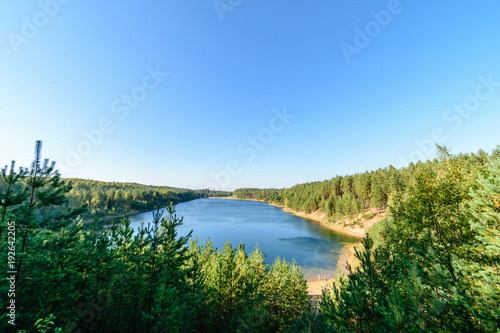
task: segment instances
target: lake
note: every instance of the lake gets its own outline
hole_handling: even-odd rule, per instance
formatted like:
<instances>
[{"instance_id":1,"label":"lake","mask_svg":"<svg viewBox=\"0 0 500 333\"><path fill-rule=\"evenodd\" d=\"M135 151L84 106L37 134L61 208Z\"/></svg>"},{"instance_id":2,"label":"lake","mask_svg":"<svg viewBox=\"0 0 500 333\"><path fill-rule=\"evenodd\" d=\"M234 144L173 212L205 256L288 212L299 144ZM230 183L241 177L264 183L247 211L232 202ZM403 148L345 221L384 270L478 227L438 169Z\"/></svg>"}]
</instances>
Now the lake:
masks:
<instances>
[{"instance_id":1,"label":"lake","mask_svg":"<svg viewBox=\"0 0 500 333\"><path fill-rule=\"evenodd\" d=\"M339 233L319 225L313 221L299 217L266 203L249 201L210 198L181 203L176 206L176 213L178 217L184 217L183 225L178 228L178 235L183 236L193 229L193 237L199 237L199 245L203 245L209 237L215 247L222 248L227 239L234 247L243 242L246 247L246 252L250 253L258 245L259 249L266 254L266 263L271 264L276 257L284 258L288 261L295 259L309 280L318 280L318 276L325 278L331 278L336 272L338 260L345 246L359 242L358 238ZM131 226L135 228L152 221L152 212L146 212L130 216Z\"/></svg>"}]
</instances>

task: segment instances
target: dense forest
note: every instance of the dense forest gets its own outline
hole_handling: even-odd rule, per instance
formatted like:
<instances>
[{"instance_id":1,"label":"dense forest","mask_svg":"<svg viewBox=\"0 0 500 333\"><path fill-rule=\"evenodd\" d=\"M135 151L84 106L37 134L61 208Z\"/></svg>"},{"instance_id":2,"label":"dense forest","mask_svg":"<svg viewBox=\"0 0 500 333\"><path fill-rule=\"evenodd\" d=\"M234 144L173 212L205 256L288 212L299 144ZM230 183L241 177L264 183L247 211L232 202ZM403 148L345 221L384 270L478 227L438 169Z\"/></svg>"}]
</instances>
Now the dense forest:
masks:
<instances>
[{"instance_id":1,"label":"dense forest","mask_svg":"<svg viewBox=\"0 0 500 333\"><path fill-rule=\"evenodd\" d=\"M145 226L134 231L126 217L118 223L105 227L100 223L98 214L93 214L96 222L86 228L79 216L87 207L70 208L68 195L73 189L71 183L61 179L52 162L41 160L41 142L37 142L34 161L30 167L16 170L14 163L0 171L0 201L2 262L5 271L15 272L0 286L2 315L0 326L8 331L56 332L243 332L254 329L266 332L280 332L291 326L294 319L299 318L308 305L306 281L298 265L277 259L271 267L264 263L264 255L258 248L247 255L244 244L234 247L228 243L221 249L214 248L209 241L202 245L188 235L177 235L177 227L182 224L182 218L177 217L173 203L166 206L168 215L163 216L159 209ZM77 188L97 188L102 194L107 185L103 183L81 181ZM142 186L117 184L127 191Z\"/></svg>"},{"instance_id":2,"label":"dense forest","mask_svg":"<svg viewBox=\"0 0 500 333\"><path fill-rule=\"evenodd\" d=\"M133 213L143 211L152 210L159 206L169 205L171 203L175 204L201 198L214 197L226 197L232 195L232 192L210 190L206 189L198 190L182 189L173 187L144 185L132 183L106 182L71 178L65 180L71 183L72 189L67 193L68 203L71 208L87 206L90 210L82 216L86 219L90 219L90 211L97 211L104 217L111 217L128 213Z\"/></svg>"},{"instance_id":3,"label":"dense forest","mask_svg":"<svg viewBox=\"0 0 500 333\"><path fill-rule=\"evenodd\" d=\"M392 166L374 171L351 175L337 176L329 180L300 184L284 189L262 189L250 188L238 189L233 192L235 197L245 199L256 199L279 205L299 211L309 213L318 210L325 213L333 221L344 216L363 212L369 208L376 208L380 210L385 210L395 195L405 192L417 173L424 164L433 169L437 168L441 163L437 158L432 161L411 163L408 167L397 169ZM476 154L462 154L452 157L467 170L474 173L478 167L482 167L488 160L490 156L485 152L481 150ZM500 146L492 152L491 157L500 157Z\"/></svg>"},{"instance_id":4,"label":"dense forest","mask_svg":"<svg viewBox=\"0 0 500 333\"><path fill-rule=\"evenodd\" d=\"M37 143L35 159L29 168L16 171L14 164L0 172L0 201L2 262L5 268L16 272L1 287L1 307L7 310L2 313L1 326L16 331L21 329L34 332L498 332L500 319L500 149L487 153L452 155L446 148L438 147L438 159L400 169L388 168L353 176L337 177L329 181L305 184L282 190L237 190L236 195L268 200L297 209L321 209L333 217L371 207L387 209L386 218L373 227L363 241L364 248L355 253L361 264L347 275L337 277L331 288L324 291L317 307L310 305L306 282L298 266L278 259L268 267L259 248L247 255L244 244L217 249L208 241L203 244L187 235L177 235L177 227L183 222L169 203L165 217L158 210L150 223L134 232L127 218L105 228L99 222L99 216L94 213L95 223L85 229L80 217L87 205L69 205L72 184L60 178L53 163L41 160L41 145ZM360 208L351 210L336 202L355 201ZM11 304L15 304L15 328L7 323L12 317Z\"/></svg>"},{"instance_id":5,"label":"dense forest","mask_svg":"<svg viewBox=\"0 0 500 333\"><path fill-rule=\"evenodd\" d=\"M498 147L489 155L485 153L452 156L446 148L438 147L438 159L424 163L411 164L408 168L398 169L390 168L368 173L336 178L329 181L304 184L281 190L242 189L235 192L236 196L265 200L301 210L321 209L331 216L353 213L368 207L388 208L387 218L375 225L363 241L363 250L355 252L361 264L355 269L348 267L350 275L338 277L329 290L324 290L317 312L306 311L292 329L297 332L500 332L500 151ZM348 201L357 202L356 205L336 205Z\"/></svg>"}]
</instances>

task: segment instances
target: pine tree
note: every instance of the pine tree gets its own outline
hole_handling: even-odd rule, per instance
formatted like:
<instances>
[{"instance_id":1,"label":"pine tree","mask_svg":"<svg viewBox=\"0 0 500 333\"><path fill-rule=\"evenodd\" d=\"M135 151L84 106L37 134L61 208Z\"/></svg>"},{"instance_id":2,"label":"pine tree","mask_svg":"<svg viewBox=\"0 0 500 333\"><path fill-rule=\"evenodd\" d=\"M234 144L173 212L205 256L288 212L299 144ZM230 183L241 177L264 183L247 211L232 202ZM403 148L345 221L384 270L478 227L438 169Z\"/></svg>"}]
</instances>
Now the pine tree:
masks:
<instances>
[{"instance_id":1,"label":"pine tree","mask_svg":"<svg viewBox=\"0 0 500 333\"><path fill-rule=\"evenodd\" d=\"M381 185L380 185L377 181L373 187L372 186L371 201L371 206L380 209L384 209L385 207L386 202L386 198Z\"/></svg>"},{"instance_id":2,"label":"pine tree","mask_svg":"<svg viewBox=\"0 0 500 333\"><path fill-rule=\"evenodd\" d=\"M29 197L22 208L18 223L21 229L20 236L22 243L16 277L16 285L20 281L24 260L26 256L27 245L29 234L34 228L50 226L50 224L56 221L65 222L85 209L78 209L59 212L41 214L43 208L59 206L68 202L65 194L71 190L71 184L61 180L59 172L55 168L55 162L50 162L47 158L42 162L41 157L42 141L36 141L35 148L35 156L30 168L23 171L26 175L23 179L29 193ZM36 210L39 214L34 214Z\"/></svg>"},{"instance_id":3,"label":"pine tree","mask_svg":"<svg viewBox=\"0 0 500 333\"><path fill-rule=\"evenodd\" d=\"M177 227L182 225L182 218L177 218L175 208L172 203L166 207L166 215L159 223L155 223L161 216L158 210L154 217L154 225L148 231L148 241L149 263L150 271L149 276L148 301L146 309L147 331L160 331L167 326L171 332L182 332L189 331L192 327L185 327L192 315L188 308L188 304L190 292L188 278L190 270L186 266L189 260L189 250L186 244L191 236L191 232L187 235L178 237Z\"/></svg>"},{"instance_id":4,"label":"pine tree","mask_svg":"<svg viewBox=\"0 0 500 333\"><path fill-rule=\"evenodd\" d=\"M195 240L191 240L189 247L189 259L187 266L189 269L188 273L189 295L188 302L190 311L192 312L192 316L190 326L197 332L208 332L210 325L210 318L209 314L213 311L211 306L209 290L207 284L207 278L203 270L206 258L203 253L203 249L198 244L199 241L197 237Z\"/></svg>"},{"instance_id":5,"label":"pine tree","mask_svg":"<svg viewBox=\"0 0 500 333\"><path fill-rule=\"evenodd\" d=\"M477 316L481 327L488 331L495 331L500 321L500 197L500 157L489 162L486 176L480 176L478 181L479 189L471 191L470 207L472 212L472 217L469 222L471 228L475 234L475 243L469 247L472 254L469 260L455 258L455 265L466 277L464 284L466 288L471 290L471 294L467 299L467 307Z\"/></svg>"},{"instance_id":6,"label":"pine tree","mask_svg":"<svg viewBox=\"0 0 500 333\"><path fill-rule=\"evenodd\" d=\"M289 263L277 257L271 267L269 272L268 293L270 310L269 327L272 332L279 332L291 325L294 319L299 319L304 311L307 309L309 298L307 295L307 283L301 272L300 268L295 261Z\"/></svg>"},{"instance_id":7,"label":"pine tree","mask_svg":"<svg viewBox=\"0 0 500 333\"><path fill-rule=\"evenodd\" d=\"M473 237L468 222L470 215L465 206L469 198L468 189L474 184L475 174L468 172L458 160L452 159L446 149L442 148L440 152L440 159L441 163L436 170L426 165L420 165L415 172L414 180L405 194L396 195L390 210L393 219L384 232L386 239L386 244L391 247L391 251L405 257L406 262L410 263L416 260L424 267L436 264L428 259L428 250L430 246L438 254L437 259L444 269L448 270L452 279L457 282L460 277L455 273L452 263L452 255L464 256L464 246L471 243ZM402 271L406 271L406 267L401 266Z\"/></svg>"},{"instance_id":8,"label":"pine tree","mask_svg":"<svg viewBox=\"0 0 500 333\"><path fill-rule=\"evenodd\" d=\"M8 172L8 168L7 166L0 171L0 216L1 220L0 225L0 238L3 231L6 227L5 225L9 219L8 217L12 214L7 215L9 212L9 207L14 207L21 204L28 198L29 194L27 189L20 186L20 184L26 175L26 170L21 169L16 174L15 169L15 161L11 162L10 172Z\"/></svg>"},{"instance_id":9,"label":"pine tree","mask_svg":"<svg viewBox=\"0 0 500 333\"><path fill-rule=\"evenodd\" d=\"M360 260L360 264L358 268L354 269L348 266L350 273L347 277L338 277L337 281L333 284L331 292L324 291L322 299L320 303L320 310L324 319L328 325L333 327L341 331L345 330L356 332L360 332L383 331L388 326L384 324L383 315L384 310L381 307L384 302L383 293L386 289L379 272L380 271L378 253L373 247L373 240L368 236L363 239L363 251L355 250L355 256Z\"/></svg>"}]
</instances>

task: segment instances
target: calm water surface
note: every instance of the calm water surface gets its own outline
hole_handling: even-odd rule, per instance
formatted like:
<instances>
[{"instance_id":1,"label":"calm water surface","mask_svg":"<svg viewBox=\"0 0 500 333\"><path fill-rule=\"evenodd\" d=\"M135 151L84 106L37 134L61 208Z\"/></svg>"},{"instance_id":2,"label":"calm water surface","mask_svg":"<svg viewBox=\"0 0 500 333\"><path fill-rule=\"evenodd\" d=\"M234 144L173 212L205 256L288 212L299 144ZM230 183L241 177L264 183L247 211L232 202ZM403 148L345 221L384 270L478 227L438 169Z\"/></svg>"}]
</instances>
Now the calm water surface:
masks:
<instances>
[{"instance_id":1,"label":"calm water surface","mask_svg":"<svg viewBox=\"0 0 500 333\"><path fill-rule=\"evenodd\" d=\"M189 202L181 203L176 206L177 216L184 218L182 226L177 230L180 236L185 235L193 229L193 237L198 237L202 246L209 237L215 247L222 248L225 242L229 241L232 245L245 244L247 253L251 253L257 245L266 255L266 263L271 264L276 257L284 258L288 261L294 259L301 266L305 276L311 280L317 280L319 275L323 278L333 277L337 267L337 262L344 246L358 242L360 239L332 231L311 221L286 212L281 209L265 203L249 201L222 199L199 199ZM146 212L129 216L133 227L139 227L143 221L146 225L152 221L152 212Z\"/></svg>"}]
</instances>

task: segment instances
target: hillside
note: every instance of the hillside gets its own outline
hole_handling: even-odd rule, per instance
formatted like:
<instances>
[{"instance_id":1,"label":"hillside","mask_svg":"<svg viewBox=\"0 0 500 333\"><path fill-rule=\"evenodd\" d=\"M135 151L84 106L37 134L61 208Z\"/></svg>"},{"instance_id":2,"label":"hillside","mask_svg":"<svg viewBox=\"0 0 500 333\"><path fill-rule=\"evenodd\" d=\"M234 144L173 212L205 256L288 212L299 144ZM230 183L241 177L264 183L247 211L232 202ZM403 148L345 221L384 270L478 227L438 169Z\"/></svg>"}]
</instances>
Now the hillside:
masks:
<instances>
[{"instance_id":1,"label":"hillside","mask_svg":"<svg viewBox=\"0 0 500 333\"><path fill-rule=\"evenodd\" d=\"M171 203L176 204L200 198L215 197L213 196L224 197L231 195L231 192L210 190L206 189L198 190L185 189L166 186L162 186L144 185L135 183L113 182L108 182L71 178L63 179L72 184L72 188L67 195L70 207L74 208L79 207L87 207L89 211L81 216L87 221L92 220L91 211L93 210L98 212L101 216L101 220L120 217L143 211L152 210L159 206L163 207Z\"/></svg>"}]
</instances>

